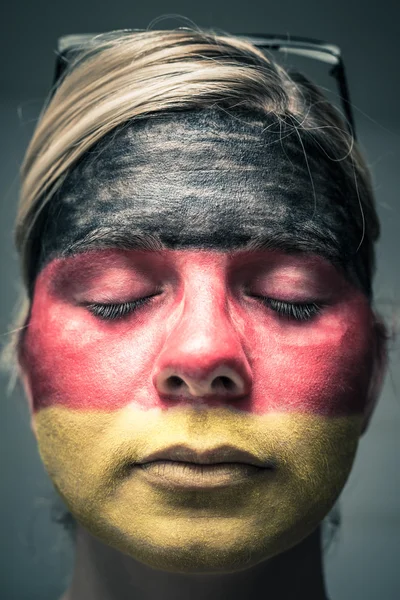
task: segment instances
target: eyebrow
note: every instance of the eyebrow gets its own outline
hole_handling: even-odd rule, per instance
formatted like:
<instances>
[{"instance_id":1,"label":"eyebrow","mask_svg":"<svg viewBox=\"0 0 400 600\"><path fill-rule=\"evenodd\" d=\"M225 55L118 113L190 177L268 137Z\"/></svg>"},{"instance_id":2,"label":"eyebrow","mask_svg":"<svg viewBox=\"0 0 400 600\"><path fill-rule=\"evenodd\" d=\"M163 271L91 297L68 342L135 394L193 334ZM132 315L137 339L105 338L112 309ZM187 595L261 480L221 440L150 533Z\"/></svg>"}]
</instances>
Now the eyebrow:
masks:
<instances>
[{"instance_id":1,"label":"eyebrow","mask_svg":"<svg viewBox=\"0 0 400 600\"><path fill-rule=\"evenodd\" d=\"M159 252L170 249L176 249L192 247L197 248L224 250L232 253L236 251L253 252L267 250L276 250L295 255L304 254L316 254L326 259L333 264L336 268L343 269L347 262L343 248L339 248L336 240L326 231L322 237L320 230L308 231L300 230L294 234L285 230L277 231L274 226L268 231L255 235L246 241L240 240L235 241L233 232L232 237L232 243L216 243L215 237L210 233L208 242L195 241L171 245L163 243L159 235L155 233L137 232L131 230L117 229L109 227L99 227L91 231L78 240L68 245L62 253L64 258L92 250L110 249L137 250Z\"/></svg>"},{"instance_id":2,"label":"eyebrow","mask_svg":"<svg viewBox=\"0 0 400 600\"><path fill-rule=\"evenodd\" d=\"M322 233L320 229L314 228L313 224L309 224L307 230L298 230L295 235L286 231L277 231L254 236L246 245L244 249L249 252L253 251L274 250L282 251L287 254L298 255L304 254L309 255L314 254L326 260L342 275L347 276L347 269L351 261L350 255L346 249L340 246L337 240L328 229Z\"/></svg>"},{"instance_id":3,"label":"eyebrow","mask_svg":"<svg viewBox=\"0 0 400 600\"><path fill-rule=\"evenodd\" d=\"M242 248L248 251L271 250L281 250L288 253L295 254L307 253L320 255L337 265L344 264L345 260L345 254L344 249L339 247L336 239L326 230L322 236L320 230L306 231L299 229L295 234L285 231L272 231L268 233L263 233L255 236L246 243Z\"/></svg>"},{"instance_id":4,"label":"eyebrow","mask_svg":"<svg viewBox=\"0 0 400 600\"><path fill-rule=\"evenodd\" d=\"M108 227L100 227L91 231L83 237L76 241L69 244L63 252L62 257L70 256L94 249L102 249L115 248L125 250L137 250L160 251L167 249L166 245L162 243L160 237L156 234L152 234L136 232L129 230L118 230Z\"/></svg>"}]
</instances>

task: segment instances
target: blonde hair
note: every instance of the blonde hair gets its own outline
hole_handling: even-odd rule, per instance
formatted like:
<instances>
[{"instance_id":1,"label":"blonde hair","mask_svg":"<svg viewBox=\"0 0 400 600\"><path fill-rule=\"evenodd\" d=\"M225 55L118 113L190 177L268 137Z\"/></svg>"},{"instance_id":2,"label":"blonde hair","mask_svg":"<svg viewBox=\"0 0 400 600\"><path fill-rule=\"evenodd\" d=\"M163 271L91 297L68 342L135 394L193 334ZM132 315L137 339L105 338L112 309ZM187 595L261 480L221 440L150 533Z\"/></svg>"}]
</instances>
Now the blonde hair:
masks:
<instances>
[{"instance_id":1,"label":"blonde hair","mask_svg":"<svg viewBox=\"0 0 400 600\"><path fill-rule=\"evenodd\" d=\"M96 36L72 62L56 92L42 114L26 153L21 170L22 185L16 224L16 244L20 258L24 284L28 288L28 268L33 227L40 212L51 199L79 158L110 131L132 120L146 117L156 112L203 108L216 105L228 110L238 107L274 115L279 119L290 119L296 128L308 131L331 159L339 161L346 177L358 192L359 203L353 210L361 212L364 228L363 245L369 272L374 270L373 243L379 238L379 227L368 168L339 113L313 84L300 74L289 73L249 42L237 37L196 30L180 29L168 31L149 31L145 32L123 31ZM9 365L16 367L18 351L29 316L30 300L25 290L21 309L14 325L14 332L4 355Z\"/></svg>"}]
</instances>

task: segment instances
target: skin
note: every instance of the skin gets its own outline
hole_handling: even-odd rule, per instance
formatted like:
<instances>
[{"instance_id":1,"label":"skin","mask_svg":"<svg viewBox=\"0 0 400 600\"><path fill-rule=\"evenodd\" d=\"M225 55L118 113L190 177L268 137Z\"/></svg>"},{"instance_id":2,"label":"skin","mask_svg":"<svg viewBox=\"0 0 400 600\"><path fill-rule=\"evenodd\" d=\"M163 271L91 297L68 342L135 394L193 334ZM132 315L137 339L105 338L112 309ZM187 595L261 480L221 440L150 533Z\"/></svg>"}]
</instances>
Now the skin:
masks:
<instances>
[{"instance_id":1,"label":"skin","mask_svg":"<svg viewBox=\"0 0 400 600\"><path fill-rule=\"evenodd\" d=\"M130 598L145 600L161 599L166 600L185 600L189 597L194 600L258 600L262 598L288 600L295 598L310 600L327 600L323 576L323 569L319 528L301 542L292 548L251 568L227 574L190 574L172 573L154 569L114 549L93 536L83 527L78 526L76 543L75 566L70 586L61 600L112 600Z\"/></svg>"},{"instance_id":2,"label":"skin","mask_svg":"<svg viewBox=\"0 0 400 600\"><path fill-rule=\"evenodd\" d=\"M216 109L156 115L136 122L106 136L79 161L42 214L31 254L30 287L31 292L37 275L53 258L70 255L83 250L88 244L132 247L133 236L144 236L171 249L194 248L233 250L245 247L316 253L342 269L346 277L368 295L370 286L365 266L366 243L359 245L363 237L363 217L355 191L345 180L340 161L329 161L321 148L312 146L292 125L266 115L237 112L230 115Z\"/></svg>"},{"instance_id":3,"label":"skin","mask_svg":"<svg viewBox=\"0 0 400 600\"><path fill-rule=\"evenodd\" d=\"M349 474L361 426L360 406L366 395L371 364L369 331L371 316L367 301L338 277L325 275L330 266L308 259L264 252L251 257L251 264L242 256L206 251L165 251L161 256L150 252L107 250L52 262L38 278L26 344L36 428L41 456L56 487L72 511L89 530L117 548L155 567L183 571L228 570L251 565L285 550L308 535L333 505ZM130 462L141 462L149 452L180 442L207 448L227 443L252 451L262 460L272 459L277 467L270 477L204 493L154 489L141 475L128 469ZM278 315L257 298L260 294L294 301L316 299L329 303L322 314L300 324ZM108 322L92 314L84 304L105 301L121 302L153 293L161 287L165 290L130 315ZM226 377L239 384L229 393L213 387L222 366ZM170 379L174 376L181 378L183 385L175 391ZM200 395L188 391L198 385L204 386ZM86 263L101 265L100 269L84 269Z\"/></svg>"},{"instance_id":4,"label":"skin","mask_svg":"<svg viewBox=\"0 0 400 600\"><path fill-rule=\"evenodd\" d=\"M171 122L150 124L138 131L127 129L96 156L76 167L72 182L67 182L57 211L63 218L50 220L41 257L32 289L33 301L21 358L40 454L53 483L80 524L97 539L139 563L161 571L189 574L234 573L249 569L289 551L310 537L337 499L349 475L371 400L368 395L374 364L373 314L362 286L362 269L350 260L352 243L357 244L358 223L343 228L344 208L331 200L323 166L314 160L316 196L310 195L309 165L293 162L295 155L279 156L275 170L271 150L258 130L260 153L254 153L255 124L241 125L239 140L216 116L203 126L204 139L192 153L191 124L182 117L178 139L183 149L177 164L177 145L171 148ZM266 476L207 491L180 490L152 485L131 462L141 462L149 453L178 442L205 449L228 443L273 463L274 469ZM108 318L121 304L146 298L145 303L115 319ZM243 167L237 148L241 139L244 154L251 148ZM253 245L262 238L276 241L272 244ZM221 385L221 375L230 383L228 389ZM261 168L263 158L269 166L267 172Z\"/></svg>"}]
</instances>

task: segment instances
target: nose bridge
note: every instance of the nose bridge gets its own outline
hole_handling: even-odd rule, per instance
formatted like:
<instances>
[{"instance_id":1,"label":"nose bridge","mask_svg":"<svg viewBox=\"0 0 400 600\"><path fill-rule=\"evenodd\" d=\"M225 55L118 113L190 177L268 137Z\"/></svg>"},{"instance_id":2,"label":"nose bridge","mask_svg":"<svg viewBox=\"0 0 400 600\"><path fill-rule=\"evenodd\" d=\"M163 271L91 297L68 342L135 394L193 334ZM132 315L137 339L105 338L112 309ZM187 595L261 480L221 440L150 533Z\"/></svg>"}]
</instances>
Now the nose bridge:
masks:
<instances>
[{"instance_id":1,"label":"nose bridge","mask_svg":"<svg viewBox=\"0 0 400 600\"><path fill-rule=\"evenodd\" d=\"M203 268L196 273L192 272L185 286L182 311L180 318L176 324L175 331L170 333L174 338L173 343L176 349L187 353L196 352L199 357L204 354L208 356L212 353L225 351L226 354L236 352L241 344L236 330L229 314L228 303L228 294L222 269L209 269Z\"/></svg>"},{"instance_id":2,"label":"nose bridge","mask_svg":"<svg viewBox=\"0 0 400 600\"><path fill-rule=\"evenodd\" d=\"M212 329L228 325L229 318L228 309L227 292L223 274L219 271L203 269L202 272L197 273L193 281L187 283L185 291L182 325L191 327L195 322L199 330L199 334L211 334Z\"/></svg>"},{"instance_id":3,"label":"nose bridge","mask_svg":"<svg viewBox=\"0 0 400 600\"><path fill-rule=\"evenodd\" d=\"M224 274L220 269L208 269L204 267L198 271L192 270L184 286L181 310L179 316L172 326L160 355L155 366L153 381L159 392L167 395L208 396L242 396L248 393L251 382L251 374L239 332L230 316L228 296Z\"/></svg>"}]
</instances>

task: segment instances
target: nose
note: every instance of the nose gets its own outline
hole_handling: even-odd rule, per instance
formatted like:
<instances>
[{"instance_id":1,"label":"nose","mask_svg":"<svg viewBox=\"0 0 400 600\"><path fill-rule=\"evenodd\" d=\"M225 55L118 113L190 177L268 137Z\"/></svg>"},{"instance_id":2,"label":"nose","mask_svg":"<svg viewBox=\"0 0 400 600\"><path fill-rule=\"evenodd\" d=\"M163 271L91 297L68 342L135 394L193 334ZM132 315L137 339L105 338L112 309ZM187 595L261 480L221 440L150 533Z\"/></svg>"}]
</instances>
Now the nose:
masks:
<instances>
[{"instance_id":1,"label":"nose","mask_svg":"<svg viewBox=\"0 0 400 600\"><path fill-rule=\"evenodd\" d=\"M239 333L227 310L224 294L209 291L198 295L186 302L180 316L169 333L163 348L156 361L153 373L153 384L160 395L168 398L203 399L211 398L231 400L243 398L249 395L252 385L251 371Z\"/></svg>"},{"instance_id":2,"label":"nose","mask_svg":"<svg viewBox=\"0 0 400 600\"><path fill-rule=\"evenodd\" d=\"M248 392L249 387L245 373L240 372L240 367L232 364L229 360L221 361L225 364L213 365L206 367L193 369L188 368L187 361L185 367L183 361L175 360L173 365L161 369L155 379L155 386L161 395L165 396L188 397L218 397L243 398Z\"/></svg>"}]
</instances>

